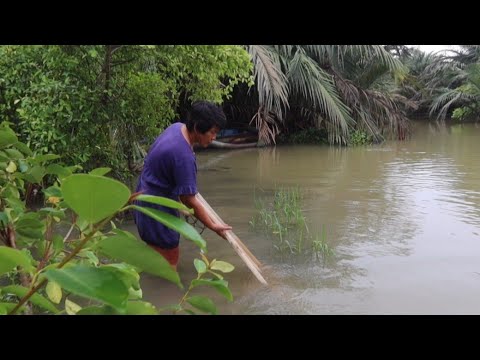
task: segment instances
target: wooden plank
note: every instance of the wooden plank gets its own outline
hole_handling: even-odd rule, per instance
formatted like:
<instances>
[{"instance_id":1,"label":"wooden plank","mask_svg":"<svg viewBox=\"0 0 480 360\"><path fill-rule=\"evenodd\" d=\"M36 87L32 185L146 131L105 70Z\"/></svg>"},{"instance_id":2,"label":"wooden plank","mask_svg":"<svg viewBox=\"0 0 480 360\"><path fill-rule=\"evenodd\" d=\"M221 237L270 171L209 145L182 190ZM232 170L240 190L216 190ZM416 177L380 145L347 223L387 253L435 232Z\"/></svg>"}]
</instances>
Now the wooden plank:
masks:
<instances>
[{"instance_id":1,"label":"wooden plank","mask_svg":"<svg viewBox=\"0 0 480 360\"><path fill-rule=\"evenodd\" d=\"M237 253L247 266L261 283L265 285L268 285L266 281L262 276L260 268L261 264L253 255L248 249L233 232L232 230L225 231L227 240L232 246ZM215 221L224 224L226 224L206 201L200 193L197 193L196 196L198 200L202 203L210 217Z\"/></svg>"},{"instance_id":2,"label":"wooden plank","mask_svg":"<svg viewBox=\"0 0 480 360\"><path fill-rule=\"evenodd\" d=\"M259 260L253 255L242 241L238 237L234 232L230 230L226 232L226 236L231 238L234 243L236 244L248 255L255 265L258 271L260 272L260 268L261 264ZM198 193L197 196L198 199L206 209L210 217L216 222L223 224L226 224L220 217L213 209L203 197L202 195Z\"/></svg>"},{"instance_id":3,"label":"wooden plank","mask_svg":"<svg viewBox=\"0 0 480 360\"><path fill-rule=\"evenodd\" d=\"M225 224L225 223L220 217L206 201L200 193L199 194L198 192L197 197L199 200L204 206L207 209L210 216L212 218L217 222L222 223L220 224ZM232 232L234 231L228 231L235 240L236 243L243 248L243 249L251 258L259 269L262 265L258 259L252 254L243 242L239 239L237 235Z\"/></svg>"}]
</instances>

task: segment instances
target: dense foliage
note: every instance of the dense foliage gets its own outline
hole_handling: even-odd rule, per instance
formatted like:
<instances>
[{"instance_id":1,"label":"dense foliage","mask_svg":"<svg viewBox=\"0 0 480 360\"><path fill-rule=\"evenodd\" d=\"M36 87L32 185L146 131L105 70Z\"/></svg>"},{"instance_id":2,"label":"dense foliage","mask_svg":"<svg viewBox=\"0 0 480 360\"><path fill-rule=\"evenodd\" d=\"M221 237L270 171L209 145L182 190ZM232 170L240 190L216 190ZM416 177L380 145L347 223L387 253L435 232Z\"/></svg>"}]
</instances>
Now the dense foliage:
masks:
<instances>
[{"instance_id":1,"label":"dense foliage","mask_svg":"<svg viewBox=\"0 0 480 360\"><path fill-rule=\"evenodd\" d=\"M201 250L201 257L194 262L197 274L178 303L167 308L176 312L183 311L190 313L198 310L209 313L217 313L216 307L212 299L201 295L191 295L201 285L211 286L231 302L232 296L227 283L219 272L231 272L234 266L222 261L209 261L206 256L206 242L192 226L179 218L155 209L134 205L134 199L189 211L183 204L161 197L133 194L125 185L118 181L105 176L110 168L97 168L86 174L74 174L78 167L64 167L51 162L59 157L53 154L37 155L21 142L5 122L0 127L0 242L0 314L30 313L107 314L157 314L162 310L143 300L139 273L143 271L163 278L184 288L179 275L160 254L127 231L118 229L115 223L115 216L132 208L140 211L180 233L184 237L194 242ZM26 201L33 186L43 194L44 201L34 207L29 207ZM54 178L53 185L46 188L45 178L49 176Z\"/></svg>"},{"instance_id":2,"label":"dense foliage","mask_svg":"<svg viewBox=\"0 0 480 360\"><path fill-rule=\"evenodd\" d=\"M111 167L116 178L126 179L142 161L146 150L151 142L163 129L180 116L182 109L192 101L200 99L209 100L219 103L231 93L233 86L239 82L251 82L251 62L248 54L243 48L236 46L189 46L183 45L137 46L90 45L86 46L47 46L0 46L0 119L9 121L22 140L34 150L44 153L53 152L60 154L63 164L78 164L89 170L99 166Z\"/></svg>"}]
</instances>

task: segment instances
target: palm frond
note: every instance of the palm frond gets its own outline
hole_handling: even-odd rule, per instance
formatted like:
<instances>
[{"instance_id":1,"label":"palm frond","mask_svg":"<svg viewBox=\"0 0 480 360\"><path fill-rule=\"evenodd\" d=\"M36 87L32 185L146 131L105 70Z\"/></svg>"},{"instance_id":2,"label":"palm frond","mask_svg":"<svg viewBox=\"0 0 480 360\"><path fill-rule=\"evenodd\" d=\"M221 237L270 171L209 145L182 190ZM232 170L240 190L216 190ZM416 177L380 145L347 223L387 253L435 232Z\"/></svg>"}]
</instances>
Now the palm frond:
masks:
<instances>
[{"instance_id":1,"label":"palm frond","mask_svg":"<svg viewBox=\"0 0 480 360\"><path fill-rule=\"evenodd\" d=\"M445 91L433 100L430 110L429 115L433 116L435 112L439 111L437 117L438 120L444 120L446 116L448 110L451 105L458 101L463 99L468 100L475 99L475 95L467 94L457 89L445 89Z\"/></svg>"},{"instance_id":2,"label":"palm frond","mask_svg":"<svg viewBox=\"0 0 480 360\"><path fill-rule=\"evenodd\" d=\"M319 64L323 64L328 59L330 59L334 57L335 48L331 45L304 45L301 47L303 47L309 56L316 60Z\"/></svg>"},{"instance_id":3,"label":"palm frond","mask_svg":"<svg viewBox=\"0 0 480 360\"><path fill-rule=\"evenodd\" d=\"M297 45L273 45L273 47L277 53L281 56L286 57L291 57L294 52Z\"/></svg>"},{"instance_id":4,"label":"palm frond","mask_svg":"<svg viewBox=\"0 0 480 360\"><path fill-rule=\"evenodd\" d=\"M288 68L287 77L291 85L291 90L307 100L314 108L323 112L326 118L334 124L333 128L339 133L345 136L348 132L348 125L355 122L349 114L349 109L341 100L336 90L331 76L318 66L318 64L310 57L306 55L304 50L298 49L291 61Z\"/></svg>"},{"instance_id":5,"label":"palm frond","mask_svg":"<svg viewBox=\"0 0 480 360\"><path fill-rule=\"evenodd\" d=\"M471 64L467 66L465 70L466 70L468 82L473 85L476 89L476 90L480 95L480 63L474 63L476 64Z\"/></svg>"},{"instance_id":6,"label":"palm frond","mask_svg":"<svg viewBox=\"0 0 480 360\"><path fill-rule=\"evenodd\" d=\"M373 58L380 60L380 63L384 64L391 71L397 73L404 73L406 69L402 62L394 57L380 45L339 45L339 50L345 53L349 52L351 54L355 56L360 55L361 58L367 60Z\"/></svg>"},{"instance_id":7,"label":"palm frond","mask_svg":"<svg viewBox=\"0 0 480 360\"><path fill-rule=\"evenodd\" d=\"M288 106L288 86L287 79L281 68L279 54L274 51L271 47L259 45L248 45L247 49L251 56L254 64L256 81L259 97L260 106L264 107L265 111L275 113L279 119L283 119L283 115Z\"/></svg>"},{"instance_id":8,"label":"palm frond","mask_svg":"<svg viewBox=\"0 0 480 360\"><path fill-rule=\"evenodd\" d=\"M375 141L379 141L383 140L382 129L388 127L391 134L395 136L400 133L404 135L408 132L407 126L408 120L396 103L406 102L407 99L397 94L362 88L357 84L350 80L343 78L341 73L333 69L330 70L333 75L335 80L335 84L345 103L350 108L356 123L355 128L364 130L374 137Z\"/></svg>"},{"instance_id":9,"label":"palm frond","mask_svg":"<svg viewBox=\"0 0 480 360\"><path fill-rule=\"evenodd\" d=\"M269 145L273 143L275 144L275 136L279 133L279 129L274 116L268 111L264 108L260 107L250 122L250 124L255 121L255 126L258 130L258 135L260 141L265 143L265 145Z\"/></svg>"},{"instance_id":10,"label":"palm frond","mask_svg":"<svg viewBox=\"0 0 480 360\"><path fill-rule=\"evenodd\" d=\"M396 94L383 93L376 91L367 91L371 105L369 109L371 114L376 120L379 127L385 126L389 128L390 133L398 138L403 139L409 131L409 121L399 107L400 100L399 102L400 95Z\"/></svg>"}]
</instances>

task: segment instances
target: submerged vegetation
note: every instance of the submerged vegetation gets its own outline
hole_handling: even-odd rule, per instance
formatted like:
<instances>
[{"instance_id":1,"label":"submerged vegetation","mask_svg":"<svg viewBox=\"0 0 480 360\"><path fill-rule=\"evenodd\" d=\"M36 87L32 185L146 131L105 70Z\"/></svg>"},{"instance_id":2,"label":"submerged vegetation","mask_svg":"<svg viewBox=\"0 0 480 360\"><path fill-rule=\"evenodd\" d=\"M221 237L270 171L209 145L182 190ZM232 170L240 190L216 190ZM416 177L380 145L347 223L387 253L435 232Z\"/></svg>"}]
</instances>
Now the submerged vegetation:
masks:
<instances>
[{"instance_id":1,"label":"submerged vegetation","mask_svg":"<svg viewBox=\"0 0 480 360\"><path fill-rule=\"evenodd\" d=\"M325 227L323 227L321 234L311 234L308 227L306 218L302 210L303 194L299 187L291 188L276 188L273 194L273 198L270 203L267 198L261 198L255 197L255 203L257 212L250 222L250 225L255 229L261 229L273 242L273 246L279 256L284 257L288 255L314 255L317 260L323 259L324 264L330 257L334 256L334 251L327 243Z\"/></svg>"}]
</instances>

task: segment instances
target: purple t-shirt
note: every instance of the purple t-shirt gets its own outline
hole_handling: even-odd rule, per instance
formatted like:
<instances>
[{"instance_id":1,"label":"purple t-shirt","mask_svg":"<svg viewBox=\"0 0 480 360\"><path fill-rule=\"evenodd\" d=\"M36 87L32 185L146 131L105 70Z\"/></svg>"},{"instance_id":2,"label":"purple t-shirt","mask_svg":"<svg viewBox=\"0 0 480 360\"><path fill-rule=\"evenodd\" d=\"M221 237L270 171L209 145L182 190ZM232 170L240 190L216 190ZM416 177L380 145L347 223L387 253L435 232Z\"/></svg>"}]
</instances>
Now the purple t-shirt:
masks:
<instances>
[{"instance_id":1,"label":"purple t-shirt","mask_svg":"<svg viewBox=\"0 0 480 360\"><path fill-rule=\"evenodd\" d=\"M177 122L168 127L155 141L151 147L145 159L143 169L138 182L137 191L141 191L146 194L166 197L178 201L180 195L195 195L197 191L196 175L197 171L195 154L181 132L181 128L184 124ZM180 234L142 213L135 211L135 220L141 239L148 243L166 249L178 247ZM141 206L155 208L179 217L178 210L140 201L136 203Z\"/></svg>"}]
</instances>

